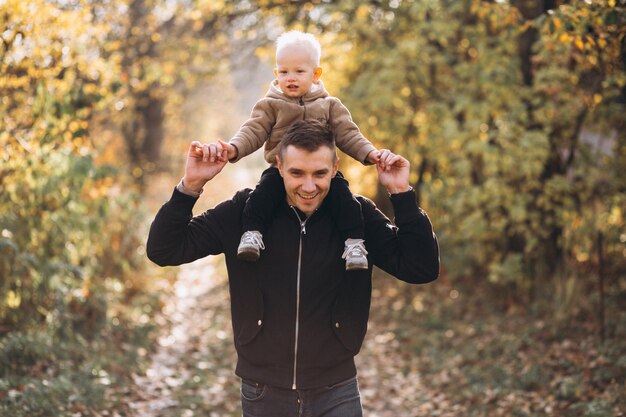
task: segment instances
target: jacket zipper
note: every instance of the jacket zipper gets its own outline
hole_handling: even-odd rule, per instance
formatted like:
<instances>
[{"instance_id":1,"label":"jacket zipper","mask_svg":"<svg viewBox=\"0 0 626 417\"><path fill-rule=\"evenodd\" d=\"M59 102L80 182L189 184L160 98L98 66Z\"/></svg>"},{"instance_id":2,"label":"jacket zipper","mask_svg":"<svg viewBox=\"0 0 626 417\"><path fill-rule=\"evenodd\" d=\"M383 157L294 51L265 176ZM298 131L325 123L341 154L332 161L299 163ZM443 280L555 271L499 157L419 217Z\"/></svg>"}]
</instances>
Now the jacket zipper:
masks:
<instances>
[{"instance_id":1,"label":"jacket zipper","mask_svg":"<svg viewBox=\"0 0 626 417\"><path fill-rule=\"evenodd\" d=\"M303 115L302 120L306 120L306 108L305 103L302 97L302 95L299 99L299 103L301 107L302 105L304 112L303 110Z\"/></svg>"},{"instance_id":2,"label":"jacket zipper","mask_svg":"<svg viewBox=\"0 0 626 417\"><path fill-rule=\"evenodd\" d=\"M293 205L292 208L297 217L301 227L299 246L298 266L297 275L296 298L296 309L295 332L294 353L293 380L292 389L295 390L297 389L296 379L297 373L298 341L299 335L299 326L300 304L300 296L301 274L302 248L302 236L306 234L306 228L305 228L308 217L303 222Z\"/></svg>"}]
</instances>

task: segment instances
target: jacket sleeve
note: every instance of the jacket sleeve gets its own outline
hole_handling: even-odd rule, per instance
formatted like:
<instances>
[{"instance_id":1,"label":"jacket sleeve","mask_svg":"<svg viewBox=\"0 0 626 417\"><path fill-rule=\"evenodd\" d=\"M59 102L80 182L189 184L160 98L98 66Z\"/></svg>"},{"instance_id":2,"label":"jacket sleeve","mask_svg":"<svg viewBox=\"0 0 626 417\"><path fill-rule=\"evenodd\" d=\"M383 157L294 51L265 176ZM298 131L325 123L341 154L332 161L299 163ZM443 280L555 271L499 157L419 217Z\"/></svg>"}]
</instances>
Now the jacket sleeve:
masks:
<instances>
[{"instance_id":1,"label":"jacket sleeve","mask_svg":"<svg viewBox=\"0 0 626 417\"><path fill-rule=\"evenodd\" d=\"M175 189L169 201L161 207L151 225L147 242L147 257L159 266L172 266L191 262L209 255L218 254L224 252L224 244L226 238L236 233L237 224L237 215L240 211L235 199L226 201L198 216L192 218L192 209L197 199L181 193Z\"/></svg>"},{"instance_id":2,"label":"jacket sleeve","mask_svg":"<svg viewBox=\"0 0 626 417\"><path fill-rule=\"evenodd\" d=\"M395 218L395 227L388 219L370 200L360 198L365 224L365 242L370 258L376 266L399 279L409 283L427 283L435 280L439 275L439 251L437 239L427 214L417 206L414 190L390 196L394 210Z\"/></svg>"},{"instance_id":3,"label":"jacket sleeve","mask_svg":"<svg viewBox=\"0 0 626 417\"><path fill-rule=\"evenodd\" d=\"M335 136L335 140L338 148L356 160L365 165L368 164L366 160L367 155L372 151L376 149L372 143L361 133L358 127L353 121L349 111L338 98L333 97L330 107L330 124Z\"/></svg>"},{"instance_id":4,"label":"jacket sleeve","mask_svg":"<svg viewBox=\"0 0 626 417\"><path fill-rule=\"evenodd\" d=\"M261 99L255 105L252 110L250 118L244 123L230 141L231 144L237 147L238 155L232 162L235 162L261 148L269 137L273 127L276 122L276 115L268 99Z\"/></svg>"}]
</instances>

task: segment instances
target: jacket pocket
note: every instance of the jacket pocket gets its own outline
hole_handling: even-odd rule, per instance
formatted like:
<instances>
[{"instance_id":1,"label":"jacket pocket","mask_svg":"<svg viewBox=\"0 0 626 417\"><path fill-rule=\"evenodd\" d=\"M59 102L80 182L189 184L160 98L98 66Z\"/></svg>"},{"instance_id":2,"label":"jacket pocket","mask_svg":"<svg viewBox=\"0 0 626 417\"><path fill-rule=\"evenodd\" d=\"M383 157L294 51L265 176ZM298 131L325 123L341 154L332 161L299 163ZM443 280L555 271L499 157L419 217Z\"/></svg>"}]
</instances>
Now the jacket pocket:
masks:
<instances>
[{"instance_id":1,"label":"jacket pocket","mask_svg":"<svg viewBox=\"0 0 626 417\"><path fill-rule=\"evenodd\" d=\"M263 295L260 289L257 288L256 292L256 302L251 305L249 314L246 314L245 317L240 325L240 329L237 335L237 341L239 346L243 346L252 342L260 332L264 324L263 317L264 319L264 304Z\"/></svg>"},{"instance_id":2,"label":"jacket pocket","mask_svg":"<svg viewBox=\"0 0 626 417\"><path fill-rule=\"evenodd\" d=\"M371 297L371 277L368 270L346 272L342 279L342 284L334 303L331 315L332 319L332 328L336 336L344 347L349 350L352 354L357 354L360 350L367 331L367 326Z\"/></svg>"},{"instance_id":3,"label":"jacket pocket","mask_svg":"<svg viewBox=\"0 0 626 417\"><path fill-rule=\"evenodd\" d=\"M339 296L334 304L332 315L332 328L336 337L347 350L354 354L359 352L367 330L367 318L363 320L343 304Z\"/></svg>"}]
</instances>

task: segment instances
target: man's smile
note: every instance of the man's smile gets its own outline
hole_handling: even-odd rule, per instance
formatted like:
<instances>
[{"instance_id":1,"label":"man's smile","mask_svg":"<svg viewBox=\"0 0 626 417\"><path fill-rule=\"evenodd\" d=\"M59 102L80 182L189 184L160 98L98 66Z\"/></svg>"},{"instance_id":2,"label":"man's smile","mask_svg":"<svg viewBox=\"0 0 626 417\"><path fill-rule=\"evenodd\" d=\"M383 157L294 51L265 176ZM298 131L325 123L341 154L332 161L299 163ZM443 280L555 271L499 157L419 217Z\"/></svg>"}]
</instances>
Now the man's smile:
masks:
<instances>
[{"instance_id":1,"label":"man's smile","mask_svg":"<svg viewBox=\"0 0 626 417\"><path fill-rule=\"evenodd\" d=\"M311 194L304 194L299 192L297 193L296 193L299 197L305 200L311 200L315 198L320 193L318 192Z\"/></svg>"}]
</instances>

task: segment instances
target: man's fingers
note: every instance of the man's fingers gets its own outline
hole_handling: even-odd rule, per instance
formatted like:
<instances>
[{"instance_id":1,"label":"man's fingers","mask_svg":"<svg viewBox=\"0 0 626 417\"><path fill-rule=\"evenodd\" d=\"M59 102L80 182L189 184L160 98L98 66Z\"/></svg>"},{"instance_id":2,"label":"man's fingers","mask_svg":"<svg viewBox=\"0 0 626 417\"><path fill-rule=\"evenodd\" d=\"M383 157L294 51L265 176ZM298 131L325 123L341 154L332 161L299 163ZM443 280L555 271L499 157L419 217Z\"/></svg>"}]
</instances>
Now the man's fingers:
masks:
<instances>
[{"instance_id":1,"label":"man's fingers","mask_svg":"<svg viewBox=\"0 0 626 417\"><path fill-rule=\"evenodd\" d=\"M210 144L209 147L209 158L210 162L215 162L217 153L217 146L214 144Z\"/></svg>"},{"instance_id":2,"label":"man's fingers","mask_svg":"<svg viewBox=\"0 0 626 417\"><path fill-rule=\"evenodd\" d=\"M386 150L381 150L380 159L378 164L383 171L388 172L393 168L400 168L405 166L409 163L405 158L390 151L385 149Z\"/></svg>"},{"instance_id":3,"label":"man's fingers","mask_svg":"<svg viewBox=\"0 0 626 417\"><path fill-rule=\"evenodd\" d=\"M389 170L393 159L396 155L391 152L391 151L387 149L382 149L380 155L380 164L381 162L383 168L387 171Z\"/></svg>"},{"instance_id":4,"label":"man's fingers","mask_svg":"<svg viewBox=\"0 0 626 417\"><path fill-rule=\"evenodd\" d=\"M217 161L221 162L228 161L227 154L228 156L228 151L224 147L222 143L218 143L204 144L198 141L192 141L190 145L190 155L195 156L202 159L202 162L210 162L212 163Z\"/></svg>"},{"instance_id":5,"label":"man's fingers","mask_svg":"<svg viewBox=\"0 0 626 417\"><path fill-rule=\"evenodd\" d=\"M389 152L389 150L385 149L380 149L378 155L378 163L383 170L384 170L385 166L385 160L386 156Z\"/></svg>"},{"instance_id":6,"label":"man's fingers","mask_svg":"<svg viewBox=\"0 0 626 417\"><path fill-rule=\"evenodd\" d=\"M202 157L203 162L209 161L208 160L210 156L209 146L208 144L204 144L203 147L203 159Z\"/></svg>"},{"instance_id":7,"label":"man's fingers","mask_svg":"<svg viewBox=\"0 0 626 417\"><path fill-rule=\"evenodd\" d=\"M389 166L391 166L402 167L404 164L404 159L402 156L394 154L392 158L390 158L388 162Z\"/></svg>"},{"instance_id":8,"label":"man's fingers","mask_svg":"<svg viewBox=\"0 0 626 417\"><path fill-rule=\"evenodd\" d=\"M202 146L201 142L200 142L196 140L192 141L190 145L189 152L192 155L202 156Z\"/></svg>"}]
</instances>

